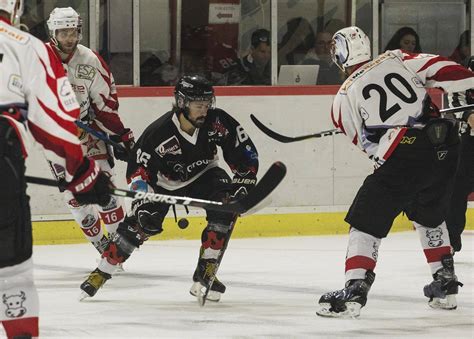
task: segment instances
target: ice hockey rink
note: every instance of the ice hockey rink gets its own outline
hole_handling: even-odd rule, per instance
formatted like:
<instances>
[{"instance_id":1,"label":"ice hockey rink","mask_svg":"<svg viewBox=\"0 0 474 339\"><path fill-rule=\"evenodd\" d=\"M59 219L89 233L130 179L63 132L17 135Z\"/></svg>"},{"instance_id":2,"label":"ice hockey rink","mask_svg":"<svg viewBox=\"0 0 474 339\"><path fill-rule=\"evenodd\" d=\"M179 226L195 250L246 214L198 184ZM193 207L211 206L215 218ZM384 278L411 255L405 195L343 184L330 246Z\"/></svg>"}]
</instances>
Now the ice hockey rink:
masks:
<instances>
[{"instance_id":1,"label":"ice hockey rink","mask_svg":"<svg viewBox=\"0 0 474 339\"><path fill-rule=\"evenodd\" d=\"M78 302L80 284L97 263L95 251L90 244L34 246L35 275L41 302L40 332L41 338L249 338L316 338L341 337L378 338L382 337L427 338L474 338L474 231L465 231L463 250L455 256L457 275L464 285L458 296L458 310L448 311L430 309L422 292L423 287L431 277L415 231L390 234L382 243L376 270L377 276L369 296L368 302L359 319L328 319L315 316L317 301L322 293L342 287L344 258L347 239L346 235L332 236L245 239L231 239L218 275L228 288L219 303L209 302L202 308L188 292L200 244L199 240L150 241L135 252L125 266L126 271L113 277L95 297L85 302Z\"/></svg>"}]
</instances>

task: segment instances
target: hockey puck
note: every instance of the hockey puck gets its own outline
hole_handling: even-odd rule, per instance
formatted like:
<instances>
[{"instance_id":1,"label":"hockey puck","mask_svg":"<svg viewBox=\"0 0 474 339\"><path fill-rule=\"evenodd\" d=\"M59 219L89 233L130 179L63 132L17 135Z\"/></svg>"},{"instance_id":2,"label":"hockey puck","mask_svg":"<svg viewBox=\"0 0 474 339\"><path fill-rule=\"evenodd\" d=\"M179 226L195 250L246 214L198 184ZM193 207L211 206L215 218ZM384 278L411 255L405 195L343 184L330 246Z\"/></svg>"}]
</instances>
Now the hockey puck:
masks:
<instances>
[{"instance_id":1,"label":"hockey puck","mask_svg":"<svg viewBox=\"0 0 474 339\"><path fill-rule=\"evenodd\" d=\"M186 218L182 218L178 220L178 227L181 229L185 229L189 226L189 222Z\"/></svg>"}]
</instances>

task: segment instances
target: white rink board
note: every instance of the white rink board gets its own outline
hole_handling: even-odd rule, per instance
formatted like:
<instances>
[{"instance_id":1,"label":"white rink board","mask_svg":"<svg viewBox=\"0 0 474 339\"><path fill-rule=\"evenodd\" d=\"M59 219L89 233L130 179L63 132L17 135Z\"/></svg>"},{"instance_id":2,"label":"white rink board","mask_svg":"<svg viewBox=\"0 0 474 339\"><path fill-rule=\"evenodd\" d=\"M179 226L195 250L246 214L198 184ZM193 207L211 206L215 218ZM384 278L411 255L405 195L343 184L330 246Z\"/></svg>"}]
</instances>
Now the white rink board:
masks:
<instances>
[{"instance_id":1,"label":"white rink board","mask_svg":"<svg viewBox=\"0 0 474 339\"><path fill-rule=\"evenodd\" d=\"M313 133L333 128L330 116L330 109L333 95L278 95L274 96L221 96L217 98L217 106L225 110L237 119L244 127L256 145L260 155L260 173L264 172L273 161L280 160L288 166L288 176L272 197L271 207L319 206L349 205L366 175L372 171L372 165L362 152L356 149L345 136L339 135L309 140L297 143L283 144L271 139L262 133L250 120L250 114L254 114L263 122L282 134L293 136ZM149 124L171 108L173 98L169 97L149 97L145 98L120 98L120 113L126 126L132 128L137 138ZM31 197L32 215L56 215L69 213L56 189L52 188L30 185L28 191ZM27 163L27 174L51 178L50 171L41 153L35 151L30 153ZM117 161L118 186L125 188L125 164ZM222 159L223 166L227 168L225 164Z\"/></svg>"}]
</instances>

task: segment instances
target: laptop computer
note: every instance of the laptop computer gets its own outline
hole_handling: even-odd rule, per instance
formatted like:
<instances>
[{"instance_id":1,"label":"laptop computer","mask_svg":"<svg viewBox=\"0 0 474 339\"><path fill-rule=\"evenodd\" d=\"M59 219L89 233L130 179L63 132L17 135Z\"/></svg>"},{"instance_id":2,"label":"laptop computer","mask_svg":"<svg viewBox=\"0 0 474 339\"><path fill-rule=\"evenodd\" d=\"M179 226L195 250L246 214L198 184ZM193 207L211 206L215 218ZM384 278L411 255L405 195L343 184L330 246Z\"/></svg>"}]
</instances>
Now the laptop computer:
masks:
<instances>
[{"instance_id":1,"label":"laptop computer","mask_svg":"<svg viewBox=\"0 0 474 339\"><path fill-rule=\"evenodd\" d=\"M319 71L319 65L283 65L280 67L280 71L278 79L278 85L314 85L317 83L317 79Z\"/></svg>"}]
</instances>

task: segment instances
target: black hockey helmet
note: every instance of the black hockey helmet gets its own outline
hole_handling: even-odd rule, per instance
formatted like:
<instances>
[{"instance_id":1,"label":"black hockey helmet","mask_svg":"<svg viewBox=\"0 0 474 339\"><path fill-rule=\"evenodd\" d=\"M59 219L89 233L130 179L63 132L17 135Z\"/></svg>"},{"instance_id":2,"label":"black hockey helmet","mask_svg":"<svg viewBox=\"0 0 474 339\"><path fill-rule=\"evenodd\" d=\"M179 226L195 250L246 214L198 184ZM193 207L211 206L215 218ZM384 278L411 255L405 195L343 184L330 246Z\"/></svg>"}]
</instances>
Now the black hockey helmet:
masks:
<instances>
[{"instance_id":1,"label":"black hockey helmet","mask_svg":"<svg viewBox=\"0 0 474 339\"><path fill-rule=\"evenodd\" d=\"M201 76L197 75L186 75L181 77L175 87L174 95L175 93L176 106L179 110L184 112L186 117L188 116L189 110L188 112L189 103L193 101L210 101L210 108L214 108L215 104L215 99L214 90L212 84L208 80Z\"/></svg>"}]
</instances>

